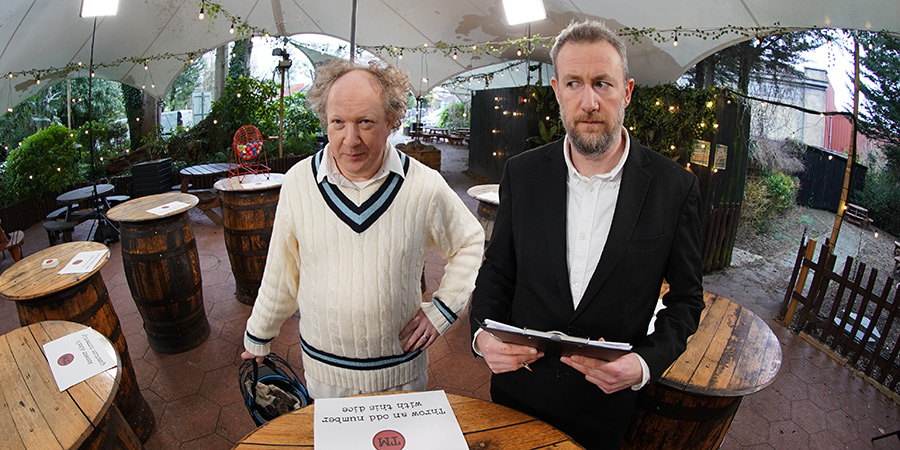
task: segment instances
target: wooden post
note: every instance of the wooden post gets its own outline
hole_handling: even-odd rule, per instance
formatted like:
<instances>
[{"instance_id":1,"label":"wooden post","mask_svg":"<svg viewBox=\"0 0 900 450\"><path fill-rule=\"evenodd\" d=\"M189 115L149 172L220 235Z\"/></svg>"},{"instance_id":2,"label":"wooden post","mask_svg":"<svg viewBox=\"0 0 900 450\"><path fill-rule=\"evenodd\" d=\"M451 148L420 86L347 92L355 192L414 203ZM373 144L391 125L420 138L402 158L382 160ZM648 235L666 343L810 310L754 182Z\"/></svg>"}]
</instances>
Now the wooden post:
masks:
<instances>
[{"instance_id":1,"label":"wooden post","mask_svg":"<svg viewBox=\"0 0 900 450\"><path fill-rule=\"evenodd\" d=\"M808 268L801 260L801 268L794 290L798 294L802 293L808 273ZM790 302L784 317L783 322L784 326L789 327L797 306L797 300L791 298ZM814 255L817 244L816 240L810 239L807 242L807 248L804 256L804 260L812 260Z\"/></svg>"},{"instance_id":2,"label":"wooden post","mask_svg":"<svg viewBox=\"0 0 900 450\"><path fill-rule=\"evenodd\" d=\"M851 139L842 190L837 212L831 236L828 242L829 251L833 253L839 234L843 219L843 215L846 207L852 168L856 156L857 138L857 125L859 109L860 58L859 55L859 45L858 36L854 35L854 57L855 65L854 88L854 106L851 130Z\"/></svg>"}]
</instances>

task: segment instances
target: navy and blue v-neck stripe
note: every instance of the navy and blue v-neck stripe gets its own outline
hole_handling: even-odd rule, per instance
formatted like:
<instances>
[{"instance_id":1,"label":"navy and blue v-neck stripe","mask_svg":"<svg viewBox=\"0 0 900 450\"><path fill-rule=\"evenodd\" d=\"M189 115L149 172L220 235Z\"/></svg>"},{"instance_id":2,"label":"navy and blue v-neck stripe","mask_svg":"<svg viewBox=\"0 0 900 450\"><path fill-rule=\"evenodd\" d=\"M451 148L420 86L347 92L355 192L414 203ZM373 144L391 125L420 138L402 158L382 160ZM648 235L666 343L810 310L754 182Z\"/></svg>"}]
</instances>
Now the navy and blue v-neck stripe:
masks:
<instances>
[{"instance_id":1,"label":"navy and blue v-neck stripe","mask_svg":"<svg viewBox=\"0 0 900 450\"><path fill-rule=\"evenodd\" d=\"M389 207L404 183L404 177L391 171L376 193L360 205L354 203L342 193L338 186L332 183L325 177L317 185L324 200L331 210L345 223L357 233L361 233L370 227ZM316 179L320 165L325 154L324 149L316 153L311 165L314 179ZM409 157L397 150L403 168L404 174L408 174L409 164Z\"/></svg>"}]
</instances>

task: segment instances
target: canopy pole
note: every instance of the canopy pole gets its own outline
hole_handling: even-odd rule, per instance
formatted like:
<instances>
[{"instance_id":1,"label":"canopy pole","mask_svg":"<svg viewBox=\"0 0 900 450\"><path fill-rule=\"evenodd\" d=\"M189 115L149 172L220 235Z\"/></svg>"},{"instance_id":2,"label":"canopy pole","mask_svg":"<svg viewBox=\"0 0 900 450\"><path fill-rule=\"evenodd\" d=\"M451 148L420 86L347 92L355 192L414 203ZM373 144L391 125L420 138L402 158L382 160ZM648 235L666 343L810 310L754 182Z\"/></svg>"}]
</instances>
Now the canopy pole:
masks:
<instances>
[{"instance_id":1,"label":"canopy pole","mask_svg":"<svg viewBox=\"0 0 900 450\"><path fill-rule=\"evenodd\" d=\"M859 107L860 61L858 36L854 33L854 60L855 64L853 108L853 115L851 125L851 138L840 199L837 212L835 219L831 236L828 243L829 250L833 253L836 245L842 223L848 197L849 187L853 164L856 156L857 136Z\"/></svg>"},{"instance_id":2,"label":"canopy pole","mask_svg":"<svg viewBox=\"0 0 900 450\"><path fill-rule=\"evenodd\" d=\"M358 0L352 0L351 24L350 37L350 61L353 62L355 61L356 51L356 38L357 22Z\"/></svg>"},{"instance_id":3,"label":"canopy pole","mask_svg":"<svg viewBox=\"0 0 900 450\"><path fill-rule=\"evenodd\" d=\"M531 46L531 36L532 38L530 22L527 23L528 46L526 54L526 86L530 86L530 54L532 49Z\"/></svg>"}]
</instances>

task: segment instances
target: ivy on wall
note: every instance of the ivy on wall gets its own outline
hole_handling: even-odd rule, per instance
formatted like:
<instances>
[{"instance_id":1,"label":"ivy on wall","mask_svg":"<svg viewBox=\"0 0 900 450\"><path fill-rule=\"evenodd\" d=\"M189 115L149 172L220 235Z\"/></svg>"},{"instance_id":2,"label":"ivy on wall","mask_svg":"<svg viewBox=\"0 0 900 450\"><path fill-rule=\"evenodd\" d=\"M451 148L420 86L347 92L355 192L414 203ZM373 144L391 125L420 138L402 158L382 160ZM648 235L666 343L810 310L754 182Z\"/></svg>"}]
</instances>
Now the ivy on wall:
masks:
<instances>
[{"instance_id":1,"label":"ivy on wall","mask_svg":"<svg viewBox=\"0 0 900 450\"><path fill-rule=\"evenodd\" d=\"M718 127L716 120L716 99L720 89L697 89L690 87L682 87L672 84L666 84L650 87L636 86L633 91L631 101L626 110L624 125L639 142L673 159L683 162L688 161L688 152L692 147L693 141L697 139L711 141Z\"/></svg>"}]
</instances>

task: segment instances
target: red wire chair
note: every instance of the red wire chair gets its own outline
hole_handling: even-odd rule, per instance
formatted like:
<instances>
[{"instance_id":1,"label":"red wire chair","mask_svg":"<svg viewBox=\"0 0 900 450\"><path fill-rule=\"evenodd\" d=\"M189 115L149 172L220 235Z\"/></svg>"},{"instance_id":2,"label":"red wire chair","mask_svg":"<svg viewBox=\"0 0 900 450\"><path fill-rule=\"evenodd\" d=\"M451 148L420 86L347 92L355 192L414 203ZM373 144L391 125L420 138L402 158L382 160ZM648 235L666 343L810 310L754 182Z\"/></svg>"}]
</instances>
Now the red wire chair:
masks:
<instances>
[{"instance_id":1,"label":"red wire chair","mask_svg":"<svg viewBox=\"0 0 900 450\"><path fill-rule=\"evenodd\" d=\"M240 176L242 181L243 176L251 174L268 174L270 170L267 159L264 142L265 141L260 132L255 126L249 125L244 125L238 129L234 137L232 146L231 161L232 168L228 172L229 177Z\"/></svg>"}]
</instances>

